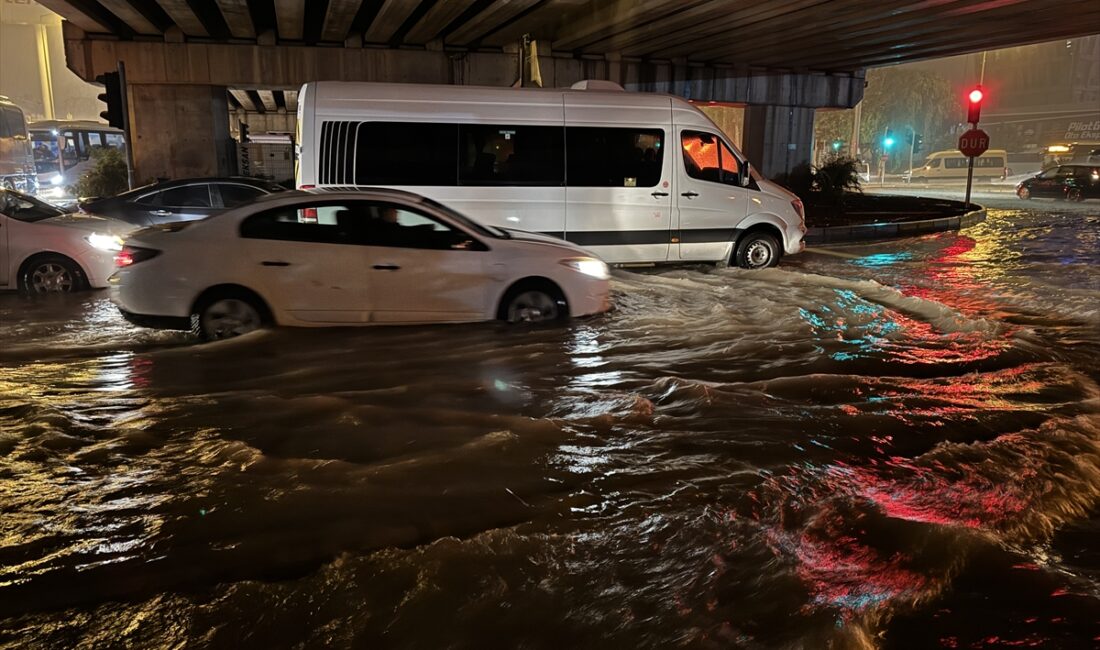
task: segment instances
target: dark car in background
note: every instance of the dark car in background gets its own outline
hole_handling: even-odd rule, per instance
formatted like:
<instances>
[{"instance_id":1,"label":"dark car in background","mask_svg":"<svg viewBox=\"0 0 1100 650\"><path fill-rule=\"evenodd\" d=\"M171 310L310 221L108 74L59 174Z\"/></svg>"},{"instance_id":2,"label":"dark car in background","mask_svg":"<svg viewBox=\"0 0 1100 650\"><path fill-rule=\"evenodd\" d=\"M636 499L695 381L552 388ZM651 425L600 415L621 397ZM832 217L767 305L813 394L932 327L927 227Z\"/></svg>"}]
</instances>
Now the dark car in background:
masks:
<instances>
[{"instance_id":1,"label":"dark car in background","mask_svg":"<svg viewBox=\"0 0 1100 650\"><path fill-rule=\"evenodd\" d=\"M1016 189L1018 197L1025 200L1032 198L1052 198L1073 201L1081 201L1092 198L1100 199L1100 164L1064 164L1046 170L1019 183Z\"/></svg>"},{"instance_id":2,"label":"dark car in background","mask_svg":"<svg viewBox=\"0 0 1100 650\"><path fill-rule=\"evenodd\" d=\"M283 186L264 180L239 177L197 178L167 181L138 188L110 198L81 200L79 207L81 212L118 219L135 225L144 226L201 219L223 210L252 201L261 196L287 190Z\"/></svg>"}]
</instances>

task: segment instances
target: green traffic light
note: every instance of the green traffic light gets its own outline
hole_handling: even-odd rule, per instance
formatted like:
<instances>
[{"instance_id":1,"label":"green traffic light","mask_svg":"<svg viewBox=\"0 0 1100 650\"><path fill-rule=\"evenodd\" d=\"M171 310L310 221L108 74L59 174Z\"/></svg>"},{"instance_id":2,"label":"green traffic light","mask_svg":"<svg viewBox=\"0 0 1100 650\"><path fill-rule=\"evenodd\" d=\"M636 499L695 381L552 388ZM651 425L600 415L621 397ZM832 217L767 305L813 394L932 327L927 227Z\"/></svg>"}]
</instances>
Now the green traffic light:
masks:
<instances>
[{"instance_id":1,"label":"green traffic light","mask_svg":"<svg viewBox=\"0 0 1100 650\"><path fill-rule=\"evenodd\" d=\"M888 137L884 139L884 146L888 148L893 146L895 142L894 138L890 137Z\"/></svg>"}]
</instances>

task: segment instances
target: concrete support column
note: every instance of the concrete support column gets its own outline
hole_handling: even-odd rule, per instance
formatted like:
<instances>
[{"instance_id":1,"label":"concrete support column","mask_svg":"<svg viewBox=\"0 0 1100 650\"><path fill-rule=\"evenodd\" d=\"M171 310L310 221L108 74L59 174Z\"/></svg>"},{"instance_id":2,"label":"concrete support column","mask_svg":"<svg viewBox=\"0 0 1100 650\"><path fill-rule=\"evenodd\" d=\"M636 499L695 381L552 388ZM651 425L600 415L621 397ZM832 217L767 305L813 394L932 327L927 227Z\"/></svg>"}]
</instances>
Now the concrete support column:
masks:
<instances>
[{"instance_id":1,"label":"concrete support column","mask_svg":"<svg viewBox=\"0 0 1100 650\"><path fill-rule=\"evenodd\" d=\"M129 84L129 102L136 183L143 183L160 178L176 178L196 176L219 176L233 174L236 163L229 128L229 114L226 88L222 86L179 84Z\"/></svg>"},{"instance_id":2,"label":"concrete support column","mask_svg":"<svg viewBox=\"0 0 1100 650\"><path fill-rule=\"evenodd\" d=\"M758 105L746 107L742 147L751 164L765 177L770 178L789 173L796 167L802 164L809 165L812 161L814 114L814 108L791 106Z\"/></svg>"}]
</instances>

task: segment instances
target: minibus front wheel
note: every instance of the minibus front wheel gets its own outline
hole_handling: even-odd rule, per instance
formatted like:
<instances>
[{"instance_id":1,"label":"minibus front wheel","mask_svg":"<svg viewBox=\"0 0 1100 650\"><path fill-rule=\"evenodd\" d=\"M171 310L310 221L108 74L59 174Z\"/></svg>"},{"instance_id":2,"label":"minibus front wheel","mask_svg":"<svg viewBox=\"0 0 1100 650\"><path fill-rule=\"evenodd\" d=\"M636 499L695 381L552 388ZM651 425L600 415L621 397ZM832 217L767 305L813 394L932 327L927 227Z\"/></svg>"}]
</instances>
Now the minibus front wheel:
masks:
<instances>
[{"instance_id":1,"label":"minibus front wheel","mask_svg":"<svg viewBox=\"0 0 1100 650\"><path fill-rule=\"evenodd\" d=\"M781 256L780 244L775 236L763 230L758 230L750 232L743 236L736 246L731 263L741 268L750 269L759 269L771 267L777 265Z\"/></svg>"}]
</instances>

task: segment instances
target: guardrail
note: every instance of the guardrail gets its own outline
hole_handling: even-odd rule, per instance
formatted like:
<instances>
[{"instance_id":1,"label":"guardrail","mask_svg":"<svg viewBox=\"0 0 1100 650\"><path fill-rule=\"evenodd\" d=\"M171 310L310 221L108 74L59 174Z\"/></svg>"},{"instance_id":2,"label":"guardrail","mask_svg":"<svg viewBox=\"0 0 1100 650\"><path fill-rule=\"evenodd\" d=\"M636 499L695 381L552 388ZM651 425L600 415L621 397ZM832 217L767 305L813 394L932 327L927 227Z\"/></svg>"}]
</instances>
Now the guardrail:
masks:
<instances>
[{"instance_id":1,"label":"guardrail","mask_svg":"<svg viewBox=\"0 0 1100 650\"><path fill-rule=\"evenodd\" d=\"M812 227L808 229L804 239L807 245L850 243L901 238L939 232L957 230L975 225L986 220L986 209L979 206L978 208L956 216L908 221L822 227Z\"/></svg>"}]
</instances>

